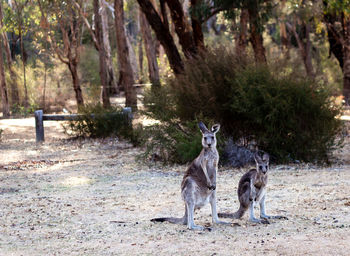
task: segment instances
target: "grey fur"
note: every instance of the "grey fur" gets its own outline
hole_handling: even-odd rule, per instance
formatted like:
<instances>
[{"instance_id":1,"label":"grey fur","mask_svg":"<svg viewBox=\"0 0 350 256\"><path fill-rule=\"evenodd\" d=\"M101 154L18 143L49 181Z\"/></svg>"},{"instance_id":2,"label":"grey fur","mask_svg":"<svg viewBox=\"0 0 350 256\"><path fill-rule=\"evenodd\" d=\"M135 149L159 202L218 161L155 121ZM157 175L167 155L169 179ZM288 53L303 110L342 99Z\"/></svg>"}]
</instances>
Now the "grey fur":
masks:
<instances>
[{"instance_id":1,"label":"grey fur","mask_svg":"<svg viewBox=\"0 0 350 256\"><path fill-rule=\"evenodd\" d=\"M199 127L202 133L202 143L203 149L199 155L190 165L187 169L182 181L181 190L182 197L185 203L185 215L181 218L175 218L171 217L167 218L157 218L150 220L161 222L166 221L174 223L187 225L188 228L194 230L203 230L204 227L194 224L194 210L199 209L208 203L211 203L212 215L212 222L218 224L228 224L230 223L223 222L218 219L216 207L216 179L219 156L216 146L217 142L216 135L220 128L220 124L213 125L210 131L201 121Z\"/></svg>"},{"instance_id":2,"label":"grey fur","mask_svg":"<svg viewBox=\"0 0 350 256\"><path fill-rule=\"evenodd\" d=\"M269 161L269 155L265 152L262 159L257 152L254 157L256 164L256 169L252 169L246 173L242 176L239 182L238 189L238 195L240 206L238 210L234 213L219 213L218 216L220 217L237 219L242 217L249 208L249 219L251 222L269 224L268 219L287 219L286 217L280 216L270 216L266 215L265 209L265 205L266 187L268 179ZM260 219L255 218L254 213L254 207L256 203L260 203Z\"/></svg>"}]
</instances>

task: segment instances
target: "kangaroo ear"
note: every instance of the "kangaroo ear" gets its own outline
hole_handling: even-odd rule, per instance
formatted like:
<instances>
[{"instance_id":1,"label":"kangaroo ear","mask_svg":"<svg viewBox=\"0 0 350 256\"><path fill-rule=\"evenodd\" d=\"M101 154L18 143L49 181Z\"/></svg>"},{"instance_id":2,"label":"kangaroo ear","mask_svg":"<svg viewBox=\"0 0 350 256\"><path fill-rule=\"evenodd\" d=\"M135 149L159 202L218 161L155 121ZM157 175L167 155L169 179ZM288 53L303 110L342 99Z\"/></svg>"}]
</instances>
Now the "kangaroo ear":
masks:
<instances>
[{"instance_id":1,"label":"kangaroo ear","mask_svg":"<svg viewBox=\"0 0 350 256\"><path fill-rule=\"evenodd\" d=\"M254 155L254 159L257 164L261 162L262 162L262 158L260 157L258 152L257 151Z\"/></svg>"},{"instance_id":2,"label":"kangaroo ear","mask_svg":"<svg viewBox=\"0 0 350 256\"><path fill-rule=\"evenodd\" d=\"M220 130L220 124L214 124L211 129L211 132L216 133Z\"/></svg>"},{"instance_id":3,"label":"kangaroo ear","mask_svg":"<svg viewBox=\"0 0 350 256\"><path fill-rule=\"evenodd\" d=\"M270 161L269 160L269 154L265 153L264 154L262 160L266 162Z\"/></svg>"},{"instance_id":4,"label":"kangaroo ear","mask_svg":"<svg viewBox=\"0 0 350 256\"><path fill-rule=\"evenodd\" d=\"M199 122L199 124L198 125L202 133L204 133L209 132L209 131L203 122Z\"/></svg>"}]
</instances>

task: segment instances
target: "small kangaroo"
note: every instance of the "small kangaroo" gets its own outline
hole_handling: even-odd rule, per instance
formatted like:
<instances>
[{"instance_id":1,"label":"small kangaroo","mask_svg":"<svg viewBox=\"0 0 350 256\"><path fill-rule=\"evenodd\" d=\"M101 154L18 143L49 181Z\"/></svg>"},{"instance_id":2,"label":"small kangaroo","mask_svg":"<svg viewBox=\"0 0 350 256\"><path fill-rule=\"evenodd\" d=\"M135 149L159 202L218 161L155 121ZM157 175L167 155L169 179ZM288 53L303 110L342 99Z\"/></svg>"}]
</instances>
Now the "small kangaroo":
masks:
<instances>
[{"instance_id":1,"label":"small kangaroo","mask_svg":"<svg viewBox=\"0 0 350 256\"><path fill-rule=\"evenodd\" d=\"M216 137L216 133L220 130L220 125L218 124L213 125L210 131L207 128L201 121L199 127L202 134L202 143L203 149L199 155L190 165L187 169L183 178L181 186L181 191L182 197L185 203L185 215L181 218L175 218L171 217L163 218L157 218L150 220L154 222L160 222L167 221L171 223L187 225L188 228L192 230L204 230L204 227L194 224L194 210L199 209L210 202L212 211L212 222L218 224L229 224L218 219L216 204L216 179L219 156L216 146L217 142Z\"/></svg>"},{"instance_id":2,"label":"small kangaroo","mask_svg":"<svg viewBox=\"0 0 350 256\"><path fill-rule=\"evenodd\" d=\"M238 189L238 195L240 206L237 212L233 213L219 213L218 217L238 219L242 217L249 207L249 219L251 222L258 223L269 224L268 219L287 219L286 217L280 216L270 216L266 215L265 210L265 205L266 187L268 178L269 162L269 155L265 152L262 159L257 152L254 157L256 164L256 169L252 169L246 173L242 176L239 182ZM255 218L254 213L254 207L256 203L260 203L260 219Z\"/></svg>"}]
</instances>

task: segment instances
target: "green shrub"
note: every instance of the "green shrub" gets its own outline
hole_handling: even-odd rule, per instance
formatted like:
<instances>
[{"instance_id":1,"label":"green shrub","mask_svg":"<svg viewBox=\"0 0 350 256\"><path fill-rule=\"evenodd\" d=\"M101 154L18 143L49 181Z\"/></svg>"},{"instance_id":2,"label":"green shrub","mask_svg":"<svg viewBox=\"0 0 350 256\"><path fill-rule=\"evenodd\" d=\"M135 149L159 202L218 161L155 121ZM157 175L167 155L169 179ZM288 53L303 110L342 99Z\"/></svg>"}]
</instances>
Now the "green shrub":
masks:
<instances>
[{"instance_id":1,"label":"green shrub","mask_svg":"<svg viewBox=\"0 0 350 256\"><path fill-rule=\"evenodd\" d=\"M108 108L104 108L99 104L97 105L88 105L84 107L80 108L79 113L81 115L78 119L73 121L69 121L67 125L64 125L64 129L68 134L79 137L87 137L98 138L112 136L119 136L126 139L130 141L134 144L139 144L138 136L139 137L138 129L136 132L133 129L131 121L121 108L113 107Z\"/></svg>"},{"instance_id":2,"label":"green shrub","mask_svg":"<svg viewBox=\"0 0 350 256\"><path fill-rule=\"evenodd\" d=\"M198 155L201 150L201 139L202 137L197 125L197 121L191 121L183 123L168 121L145 128L144 133L145 137L151 138L146 144L146 149L144 157L150 157L154 160L160 160L166 163L186 163L191 161Z\"/></svg>"},{"instance_id":3,"label":"green shrub","mask_svg":"<svg viewBox=\"0 0 350 256\"><path fill-rule=\"evenodd\" d=\"M12 115L17 116L22 116L26 117L34 113L39 107L36 103L32 103L26 108L21 105L15 104L11 106L11 111Z\"/></svg>"},{"instance_id":4,"label":"green shrub","mask_svg":"<svg viewBox=\"0 0 350 256\"><path fill-rule=\"evenodd\" d=\"M236 141L244 139L248 143L254 143L262 150L269 152L277 162L286 162L296 160L310 162L328 162L331 150L338 146L336 138L341 128L341 121L335 118L340 113L340 109L330 99L328 91L307 79L300 77L286 66L270 65L270 67L262 65L258 67L250 57L244 58L235 56L234 52L223 48L210 50L203 55L186 63L184 74L170 79L167 86L156 92L149 92L145 99L145 103L151 117L160 120L162 125L169 126L174 123L187 125L202 116L221 124L221 131L225 138L231 137ZM163 139L175 138L172 143L176 143L177 136L182 137L171 130L163 130ZM177 150L188 150L179 146ZM169 146L164 144L164 151ZM197 136L193 133L189 137Z\"/></svg>"},{"instance_id":5,"label":"green shrub","mask_svg":"<svg viewBox=\"0 0 350 256\"><path fill-rule=\"evenodd\" d=\"M81 80L82 87L84 87L86 91L87 96L91 98L92 99L97 99L100 93L100 86L101 84L99 72L99 56L97 51L92 47L87 46L82 49L81 57L81 61L79 63L79 71L80 69L82 79Z\"/></svg>"}]
</instances>

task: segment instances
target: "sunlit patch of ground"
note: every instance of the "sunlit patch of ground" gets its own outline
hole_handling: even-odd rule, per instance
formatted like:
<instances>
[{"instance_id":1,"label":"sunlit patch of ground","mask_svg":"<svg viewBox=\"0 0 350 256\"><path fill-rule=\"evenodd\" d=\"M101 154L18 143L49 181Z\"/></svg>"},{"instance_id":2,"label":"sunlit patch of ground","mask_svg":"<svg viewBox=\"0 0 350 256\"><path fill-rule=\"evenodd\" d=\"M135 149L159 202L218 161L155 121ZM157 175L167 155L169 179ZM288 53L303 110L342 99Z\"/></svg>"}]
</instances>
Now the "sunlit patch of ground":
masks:
<instances>
[{"instance_id":1,"label":"sunlit patch of ground","mask_svg":"<svg viewBox=\"0 0 350 256\"><path fill-rule=\"evenodd\" d=\"M46 142L40 145L35 145L34 119L23 119L19 121L0 121L0 128L5 129L0 146L0 255L182 255L349 255L350 247L350 156L349 137L344 148L337 153L337 163L330 167L318 167L311 165L294 165L272 166L269 181L267 196L267 213L287 216L290 220L273 220L270 225L259 225L248 223L246 214L241 220L233 220L231 226L214 225L212 232L188 231L185 226L163 223L153 223L149 221L152 217L171 216L183 216L184 207L180 194L180 185L185 166L174 166L148 165L138 161L136 157L142 150L114 139L61 141L63 137L59 122L45 122ZM245 169L220 169L218 176L218 211L235 211L238 207L236 192L238 181ZM202 225L211 225L210 209L209 205L195 213L195 223Z\"/></svg>"}]
</instances>

